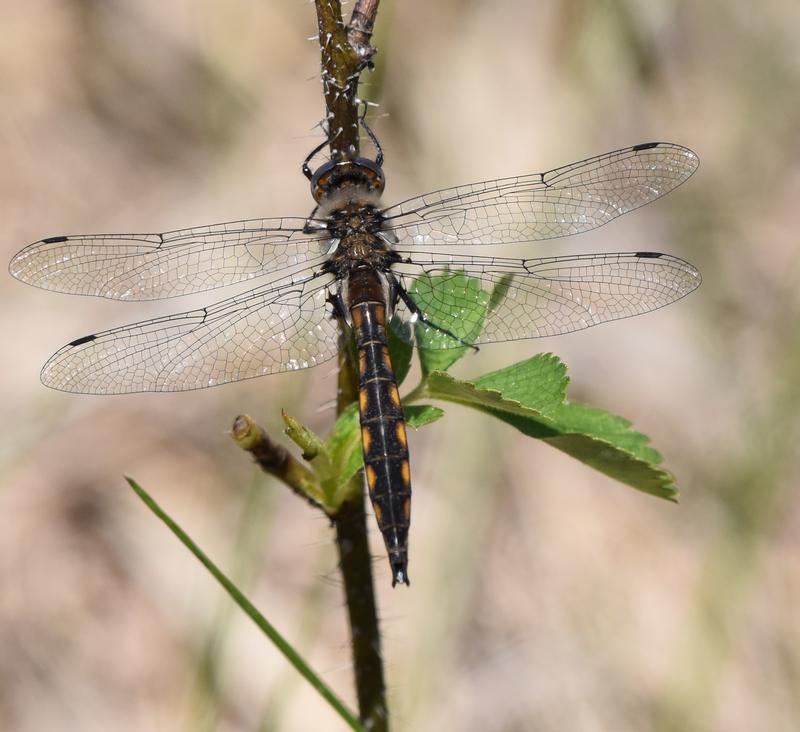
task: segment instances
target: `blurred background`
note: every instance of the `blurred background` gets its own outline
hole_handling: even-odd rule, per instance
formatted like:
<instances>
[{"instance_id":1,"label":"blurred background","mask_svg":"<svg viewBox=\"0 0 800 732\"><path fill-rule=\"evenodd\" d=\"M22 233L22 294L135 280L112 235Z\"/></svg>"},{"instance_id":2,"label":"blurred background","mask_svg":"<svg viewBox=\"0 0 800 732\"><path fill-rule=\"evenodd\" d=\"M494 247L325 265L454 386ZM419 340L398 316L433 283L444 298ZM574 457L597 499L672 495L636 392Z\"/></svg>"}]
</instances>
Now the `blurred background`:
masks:
<instances>
[{"instance_id":1,"label":"blurred background","mask_svg":"<svg viewBox=\"0 0 800 732\"><path fill-rule=\"evenodd\" d=\"M370 523L395 730L726 730L796 730L800 713L800 506L798 452L800 437L800 274L796 229L800 177L800 4L784 0L494 2L382 1L377 21L377 71L365 77L361 95L380 103L371 122L386 151L387 203L437 187L546 169L634 143L663 139L691 146L701 157L700 172L671 196L589 235L527 247L527 254L659 250L690 259L705 276L701 289L666 310L563 337L488 347L457 365L455 374L467 378L544 350L558 353L571 368L570 396L625 416L653 439L682 490L679 506L638 493L499 423L451 405L446 419L410 438L415 496L411 540L411 588L392 590L382 542ZM0 405L6 435L0 447L0 727L4 730L335 730L343 725L230 602L213 580L129 491L122 474L134 475L241 586L341 695L354 705L346 621L331 532L325 519L257 470L226 434L235 415L247 411L277 437L282 407L322 433L333 424L334 366L184 394L99 397L64 395L39 385L38 370L49 355L70 339L108 327L185 308L185 302L113 303L40 291L0 277L3 372ZM305 216L313 205L299 164L318 139L322 107L314 6L305 0L194 0L41 0L4 4L0 38L0 245L6 261L25 244L51 234L156 231L262 216Z\"/></svg>"}]
</instances>

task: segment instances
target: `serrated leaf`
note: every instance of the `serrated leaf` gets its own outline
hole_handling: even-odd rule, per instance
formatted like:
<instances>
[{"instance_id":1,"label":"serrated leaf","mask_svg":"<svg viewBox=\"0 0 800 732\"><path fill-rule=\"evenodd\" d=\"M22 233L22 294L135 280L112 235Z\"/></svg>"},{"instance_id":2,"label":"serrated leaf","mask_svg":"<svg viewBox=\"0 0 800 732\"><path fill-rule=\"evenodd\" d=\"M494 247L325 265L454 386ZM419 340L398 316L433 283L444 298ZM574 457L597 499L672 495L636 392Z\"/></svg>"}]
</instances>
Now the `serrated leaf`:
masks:
<instances>
[{"instance_id":1,"label":"serrated leaf","mask_svg":"<svg viewBox=\"0 0 800 732\"><path fill-rule=\"evenodd\" d=\"M603 436L616 445L624 449L642 460L658 465L662 462L663 458L649 443L649 437L641 433L631 429L631 422L625 418L612 414L601 409L582 404L568 402L563 404L554 412L553 416L565 430Z\"/></svg>"},{"instance_id":2,"label":"serrated leaf","mask_svg":"<svg viewBox=\"0 0 800 732\"><path fill-rule=\"evenodd\" d=\"M650 494L674 500L676 493L673 476L659 466L662 457L649 444L649 437L630 429L629 421L599 409L562 401L567 380L565 367L559 359L549 354L542 354L526 361L483 376L473 382L458 380L446 373L436 372L429 375L425 392L427 396L463 404L491 414L528 435L544 441L617 480Z\"/></svg>"},{"instance_id":3,"label":"serrated leaf","mask_svg":"<svg viewBox=\"0 0 800 732\"><path fill-rule=\"evenodd\" d=\"M432 405L409 405L403 407L404 416L407 425L416 430L434 422L444 416L444 410Z\"/></svg>"},{"instance_id":4,"label":"serrated leaf","mask_svg":"<svg viewBox=\"0 0 800 732\"><path fill-rule=\"evenodd\" d=\"M480 388L475 383L457 379L447 373L438 371L431 374L426 384L425 395L431 398L444 400L483 410L498 416L504 414L514 414L524 417L541 417L541 432L533 436L540 437L549 436L557 434L554 428L547 423L545 416L541 411L531 407L527 407L512 399L506 399L500 391L489 388Z\"/></svg>"},{"instance_id":5,"label":"serrated leaf","mask_svg":"<svg viewBox=\"0 0 800 732\"><path fill-rule=\"evenodd\" d=\"M494 415L527 435L538 438L612 478L648 494L674 501L677 495L673 476L667 471L659 467L660 460L654 461L643 459L627 449L621 444L617 444L613 435L595 435L574 430L559 424L557 419L553 421L555 434L544 434L539 419L513 414L498 413ZM632 431L630 434L642 438L646 442L648 437ZM658 456L657 451L647 448L651 452ZM569 404L564 406L568 408L574 406ZM584 405L574 405L580 408Z\"/></svg>"},{"instance_id":6,"label":"serrated leaf","mask_svg":"<svg viewBox=\"0 0 800 732\"><path fill-rule=\"evenodd\" d=\"M541 353L529 359L499 370L484 375L474 380L474 385L482 389L492 389L502 393L505 399L516 400L525 406L548 413L552 411L562 404L566 396L566 388L569 381L566 366L557 356L549 353Z\"/></svg>"},{"instance_id":7,"label":"serrated leaf","mask_svg":"<svg viewBox=\"0 0 800 732\"><path fill-rule=\"evenodd\" d=\"M415 334L423 375L436 370L446 370L462 357L468 349L467 344L473 343L480 336L491 296L480 287L481 282L457 272L447 272L436 276L425 275L416 279L409 288L409 294L426 317L430 325L418 320L415 324Z\"/></svg>"}]
</instances>

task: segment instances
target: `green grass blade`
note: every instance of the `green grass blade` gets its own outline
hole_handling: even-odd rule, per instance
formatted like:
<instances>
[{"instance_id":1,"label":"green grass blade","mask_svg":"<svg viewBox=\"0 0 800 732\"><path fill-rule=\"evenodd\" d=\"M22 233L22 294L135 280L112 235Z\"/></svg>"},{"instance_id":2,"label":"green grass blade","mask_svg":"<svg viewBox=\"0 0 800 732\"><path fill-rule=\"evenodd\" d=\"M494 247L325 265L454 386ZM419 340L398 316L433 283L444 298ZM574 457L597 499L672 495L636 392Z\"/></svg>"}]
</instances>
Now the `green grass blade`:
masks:
<instances>
[{"instance_id":1,"label":"green grass blade","mask_svg":"<svg viewBox=\"0 0 800 732\"><path fill-rule=\"evenodd\" d=\"M302 658L269 622L178 525L133 478L126 476L127 482L143 502L172 532L206 568L228 593L234 601L250 618L297 670L318 692L353 730L364 732L364 728L357 718L338 697L306 663Z\"/></svg>"}]
</instances>

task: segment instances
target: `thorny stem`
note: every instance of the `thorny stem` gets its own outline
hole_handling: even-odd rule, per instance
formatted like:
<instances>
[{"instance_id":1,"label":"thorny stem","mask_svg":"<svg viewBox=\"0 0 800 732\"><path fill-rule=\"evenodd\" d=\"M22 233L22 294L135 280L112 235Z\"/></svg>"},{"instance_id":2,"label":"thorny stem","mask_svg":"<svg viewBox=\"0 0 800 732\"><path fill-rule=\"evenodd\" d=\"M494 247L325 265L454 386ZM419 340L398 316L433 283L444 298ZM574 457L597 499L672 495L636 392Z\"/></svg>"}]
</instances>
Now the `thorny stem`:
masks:
<instances>
[{"instance_id":1,"label":"thorny stem","mask_svg":"<svg viewBox=\"0 0 800 732\"><path fill-rule=\"evenodd\" d=\"M356 101L360 72L370 64L375 51L369 42L377 10L378 0L357 0L349 26L345 27L342 17L340 0L315 0L318 22L321 57L321 75L326 107L326 117L332 160L351 159L359 154L359 122Z\"/></svg>"},{"instance_id":2,"label":"thorny stem","mask_svg":"<svg viewBox=\"0 0 800 732\"><path fill-rule=\"evenodd\" d=\"M351 495L356 497L344 503L333 517L352 638L355 681L361 719L367 729L377 732L385 732L389 729L379 630L367 530L363 476L361 470L353 479ZM359 121L356 101L360 72L370 65L375 51L370 44L379 0L356 0L349 26L344 28L340 0L315 0L318 19L322 78L331 155L332 160L351 159L359 154ZM340 321L337 411L339 415L358 398L356 373L347 356L349 332L345 324Z\"/></svg>"},{"instance_id":3,"label":"thorny stem","mask_svg":"<svg viewBox=\"0 0 800 732\"><path fill-rule=\"evenodd\" d=\"M388 732L389 727L379 630L368 538L362 470L353 477L349 492L353 497L342 504L330 518L335 528L352 641L355 678L360 720L370 732ZM370 66L375 51L370 42L379 0L357 0L348 28L342 21L340 0L315 0L318 20L321 57L321 73L326 106L326 122L332 160L343 160L355 157L359 154L359 119L357 105L357 91L361 71ZM323 495L314 473L295 459L282 447L274 443L249 417L241 415L234 422L233 437L239 446L250 452L263 470L279 478L297 493L322 509ZM337 412L338 416L359 397L356 374L348 355L349 328L340 319Z\"/></svg>"}]
</instances>

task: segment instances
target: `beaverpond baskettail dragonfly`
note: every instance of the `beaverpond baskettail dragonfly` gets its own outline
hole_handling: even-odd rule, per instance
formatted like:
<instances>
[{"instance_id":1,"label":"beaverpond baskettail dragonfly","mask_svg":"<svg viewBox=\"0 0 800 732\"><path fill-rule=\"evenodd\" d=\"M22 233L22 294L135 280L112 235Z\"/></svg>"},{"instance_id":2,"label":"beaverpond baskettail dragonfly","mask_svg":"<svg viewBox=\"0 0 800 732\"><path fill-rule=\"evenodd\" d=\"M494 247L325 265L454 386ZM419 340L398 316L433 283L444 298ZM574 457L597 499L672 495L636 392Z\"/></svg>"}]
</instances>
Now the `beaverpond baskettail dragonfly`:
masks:
<instances>
[{"instance_id":1,"label":"beaverpond baskettail dragonfly","mask_svg":"<svg viewBox=\"0 0 800 732\"><path fill-rule=\"evenodd\" d=\"M469 246L538 241L592 230L675 189L697 170L698 156L681 145L660 142L639 144L544 172L447 188L385 207L379 202L385 185L381 156L327 161L313 173L304 163L317 206L310 217L247 220L153 234L52 236L31 244L13 258L9 270L18 280L53 291L131 301L168 298L258 279L263 281L252 289L206 307L126 325L75 339L53 354L40 375L45 385L68 392L103 394L196 389L320 364L336 356L339 323L346 322L355 334L358 361L360 418L366 483L391 564L393 584L408 583L407 556L411 489L409 459L403 411L387 345L387 329L403 340L428 349L461 348L485 343L558 335L654 310L681 298L700 285L698 269L675 256L645 251L517 259L469 254Z\"/></svg>"}]
</instances>

